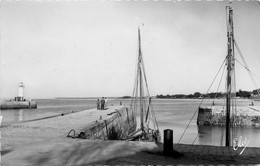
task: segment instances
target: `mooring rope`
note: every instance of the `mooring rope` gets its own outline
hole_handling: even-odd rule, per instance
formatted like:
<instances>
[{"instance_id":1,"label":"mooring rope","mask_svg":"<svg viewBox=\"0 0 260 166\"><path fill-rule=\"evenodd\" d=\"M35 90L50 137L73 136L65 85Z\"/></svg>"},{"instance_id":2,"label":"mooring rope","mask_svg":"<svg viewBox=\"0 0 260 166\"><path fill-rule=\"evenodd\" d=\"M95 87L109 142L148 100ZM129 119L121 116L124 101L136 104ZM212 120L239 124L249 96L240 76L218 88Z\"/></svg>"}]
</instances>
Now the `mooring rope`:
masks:
<instances>
[{"instance_id":1,"label":"mooring rope","mask_svg":"<svg viewBox=\"0 0 260 166\"><path fill-rule=\"evenodd\" d=\"M75 130L73 129L71 129L68 133L67 137L76 138L77 138L75 134ZM72 137L70 134L73 130L74 134Z\"/></svg>"}]
</instances>

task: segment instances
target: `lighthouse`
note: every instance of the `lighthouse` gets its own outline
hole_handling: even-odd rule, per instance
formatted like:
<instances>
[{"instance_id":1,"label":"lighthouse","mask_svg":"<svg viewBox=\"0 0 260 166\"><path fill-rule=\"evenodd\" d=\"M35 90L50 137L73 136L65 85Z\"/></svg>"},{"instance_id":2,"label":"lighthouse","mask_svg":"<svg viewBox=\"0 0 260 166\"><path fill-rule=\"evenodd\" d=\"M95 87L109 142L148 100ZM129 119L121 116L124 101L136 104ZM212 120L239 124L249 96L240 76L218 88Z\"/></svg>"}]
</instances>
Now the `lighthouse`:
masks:
<instances>
[{"instance_id":1,"label":"lighthouse","mask_svg":"<svg viewBox=\"0 0 260 166\"><path fill-rule=\"evenodd\" d=\"M23 101L24 100L23 95L24 86L22 82L21 81L18 87L18 101Z\"/></svg>"},{"instance_id":2,"label":"lighthouse","mask_svg":"<svg viewBox=\"0 0 260 166\"><path fill-rule=\"evenodd\" d=\"M18 94L14 99L2 101L0 105L0 109L36 109L37 107L37 102L34 100L30 100L32 99L26 100L24 97L24 89L25 87L23 83L21 81L18 86ZM19 120L23 121L23 110L20 110L19 113ZM0 117L0 123L1 121L1 115Z\"/></svg>"}]
</instances>

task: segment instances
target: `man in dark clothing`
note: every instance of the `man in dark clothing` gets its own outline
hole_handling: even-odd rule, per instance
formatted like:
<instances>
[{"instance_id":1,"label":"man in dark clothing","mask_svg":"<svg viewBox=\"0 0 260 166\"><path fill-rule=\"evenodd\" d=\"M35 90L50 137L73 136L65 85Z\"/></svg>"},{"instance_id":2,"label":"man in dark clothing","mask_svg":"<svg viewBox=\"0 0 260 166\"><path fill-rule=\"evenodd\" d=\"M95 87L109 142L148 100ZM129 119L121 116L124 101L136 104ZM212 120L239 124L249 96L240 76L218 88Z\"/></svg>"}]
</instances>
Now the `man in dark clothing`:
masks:
<instances>
[{"instance_id":1,"label":"man in dark clothing","mask_svg":"<svg viewBox=\"0 0 260 166\"><path fill-rule=\"evenodd\" d=\"M104 110L105 102L104 96L103 98L102 96L101 103L101 110Z\"/></svg>"}]
</instances>

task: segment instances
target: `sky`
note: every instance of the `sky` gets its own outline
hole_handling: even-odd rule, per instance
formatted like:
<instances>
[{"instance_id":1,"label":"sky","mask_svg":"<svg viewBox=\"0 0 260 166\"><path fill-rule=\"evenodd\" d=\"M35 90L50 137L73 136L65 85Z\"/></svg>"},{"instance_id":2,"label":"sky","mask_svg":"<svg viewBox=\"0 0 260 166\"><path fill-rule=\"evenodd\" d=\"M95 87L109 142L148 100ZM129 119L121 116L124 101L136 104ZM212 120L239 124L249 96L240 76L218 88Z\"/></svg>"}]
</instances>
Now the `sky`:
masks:
<instances>
[{"instance_id":1,"label":"sky","mask_svg":"<svg viewBox=\"0 0 260 166\"><path fill-rule=\"evenodd\" d=\"M164 94L192 94L196 92L206 92L220 67L227 53L226 22L226 14L225 7L229 3L225 1L205 1L199 2L189 1L83 1L0 1L0 98L12 98L18 95L18 83L23 82L25 86L24 92L25 98L83 97L112 96L120 96L131 95L133 90L138 50L138 41L137 30L139 25L141 30L142 49L149 89L151 95ZM232 5L234 10L234 30L235 38L243 54L250 69L254 73L256 84L260 86L260 49L259 45L260 41L260 3L256 1L234 1ZM256 89L245 69L240 65L236 63L236 89L251 90ZM237 53L235 55L238 61L242 62ZM221 91L224 91L224 82ZM213 87L211 91L217 91Z\"/></svg>"}]
</instances>

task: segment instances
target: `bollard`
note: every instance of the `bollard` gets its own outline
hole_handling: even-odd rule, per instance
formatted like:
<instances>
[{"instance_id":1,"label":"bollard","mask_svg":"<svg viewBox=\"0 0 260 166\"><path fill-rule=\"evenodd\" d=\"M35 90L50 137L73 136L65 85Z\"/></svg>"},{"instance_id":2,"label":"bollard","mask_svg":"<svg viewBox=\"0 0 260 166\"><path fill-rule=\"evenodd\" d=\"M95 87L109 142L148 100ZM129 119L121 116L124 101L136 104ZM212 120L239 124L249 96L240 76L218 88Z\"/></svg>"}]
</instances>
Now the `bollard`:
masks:
<instances>
[{"instance_id":1,"label":"bollard","mask_svg":"<svg viewBox=\"0 0 260 166\"><path fill-rule=\"evenodd\" d=\"M102 120L102 116L100 116L100 120Z\"/></svg>"},{"instance_id":2,"label":"bollard","mask_svg":"<svg viewBox=\"0 0 260 166\"><path fill-rule=\"evenodd\" d=\"M120 101L120 105L122 105L122 101Z\"/></svg>"},{"instance_id":3,"label":"bollard","mask_svg":"<svg viewBox=\"0 0 260 166\"><path fill-rule=\"evenodd\" d=\"M169 156L173 155L173 130L167 129L165 130L164 131L164 139L163 150L164 156Z\"/></svg>"}]
</instances>

